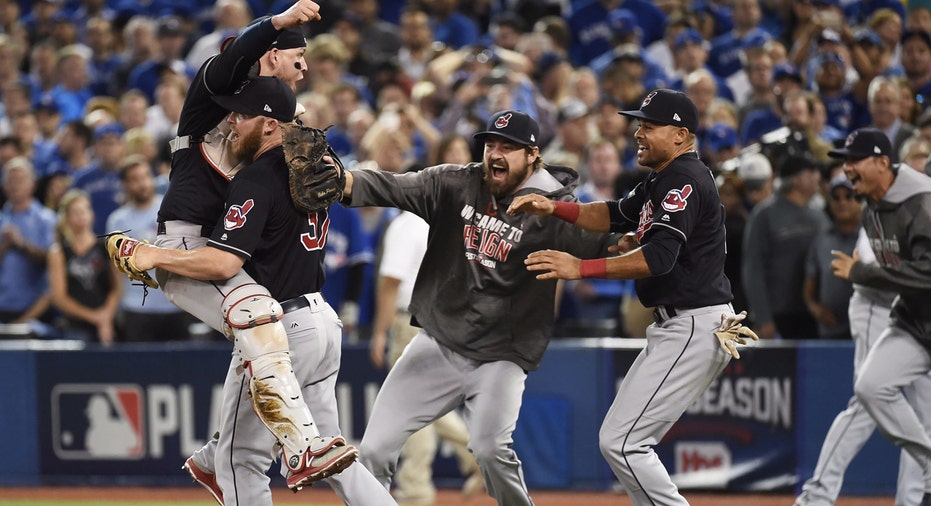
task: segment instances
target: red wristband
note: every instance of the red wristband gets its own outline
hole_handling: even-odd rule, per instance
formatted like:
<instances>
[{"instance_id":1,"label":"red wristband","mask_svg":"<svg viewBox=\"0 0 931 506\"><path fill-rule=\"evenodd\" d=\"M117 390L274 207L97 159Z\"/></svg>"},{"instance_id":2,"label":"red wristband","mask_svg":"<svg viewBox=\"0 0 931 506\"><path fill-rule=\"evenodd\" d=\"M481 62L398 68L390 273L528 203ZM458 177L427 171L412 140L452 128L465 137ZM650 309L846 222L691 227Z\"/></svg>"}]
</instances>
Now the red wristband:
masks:
<instances>
[{"instance_id":1,"label":"red wristband","mask_svg":"<svg viewBox=\"0 0 931 506\"><path fill-rule=\"evenodd\" d=\"M555 208L553 214L556 217L571 223L575 223L578 219L580 212L580 207L578 203L561 201L554 201Z\"/></svg>"},{"instance_id":2,"label":"red wristband","mask_svg":"<svg viewBox=\"0 0 931 506\"><path fill-rule=\"evenodd\" d=\"M597 259L580 260L579 272L581 278L607 278L607 258L601 258Z\"/></svg>"}]
</instances>

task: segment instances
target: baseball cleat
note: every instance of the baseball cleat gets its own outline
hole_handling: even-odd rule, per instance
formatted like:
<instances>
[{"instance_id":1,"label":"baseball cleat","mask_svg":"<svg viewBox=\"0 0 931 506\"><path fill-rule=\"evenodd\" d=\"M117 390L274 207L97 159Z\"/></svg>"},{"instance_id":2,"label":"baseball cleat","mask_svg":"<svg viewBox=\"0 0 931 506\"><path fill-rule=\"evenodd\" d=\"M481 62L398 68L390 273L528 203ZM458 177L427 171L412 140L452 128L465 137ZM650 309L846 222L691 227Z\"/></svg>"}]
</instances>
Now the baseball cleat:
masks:
<instances>
[{"instance_id":1,"label":"baseball cleat","mask_svg":"<svg viewBox=\"0 0 931 506\"><path fill-rule=\"evenodd\" d=\"M340 436L333 437L318 437L313 440L307 450L301 455L293 455L285 463L290 471L286 481L288 486L292 491L297 492L305 486L343 471L357 459L359 453L357 448L349 444Z\"/></svg>"},{"instance_id":2,"label":"baseball cleat","mask_svg":"<svg viewBox=\"0 0 931 506\"><path fill-rule=\"evenodd\" d=\"M217 483L215 474L206 472L198 467L192 457L187 459L182 468L188 472L195 482L201 485L210 493L220 506L224 505L222 492Z\"/></svg>"}]
</instances>

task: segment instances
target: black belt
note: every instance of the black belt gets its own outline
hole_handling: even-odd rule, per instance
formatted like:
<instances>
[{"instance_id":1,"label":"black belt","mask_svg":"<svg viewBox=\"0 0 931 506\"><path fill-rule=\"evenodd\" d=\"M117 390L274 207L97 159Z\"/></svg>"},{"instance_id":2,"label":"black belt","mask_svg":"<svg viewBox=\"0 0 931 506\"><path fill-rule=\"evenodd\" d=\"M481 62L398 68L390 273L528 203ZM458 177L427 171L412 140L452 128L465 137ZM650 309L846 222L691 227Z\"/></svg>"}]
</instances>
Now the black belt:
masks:
<instances>
[{"instance_id":1,"label":"black belt","mask_svg":"<svg viewBox=\"0 0 931 506\"><path fill-rule=\"evenodd\" d=\"M213 227L202 224L200 232L200 237L208 238L212 236L213 231ZM157 235L164 235L167 233L166 226L164 222L157 222Z\"/></svg>"},{"instance_id":2,"label":"black belt","mask_svg":"<svg viewBox=\"0 0 931 506\"><path fill-rule=\"evenodd\" d=\"M280 303L282 309L284 315L310 306L310 302L305 296L299 296Z\"/></svg>"},{"instance_id":3,"label":"black belt","mask_svg":"<svg viewBox=\"0 0 931 506\"><path fill-rule=\"evenodd\" d=\"M666 319L671 318L677 316L676 308L672 306L658 306L653 309L653 313L654 321L658 324L663 323ZM665 316L664 318L663 312L665 312Z\"/></svg>"}]
</instances>

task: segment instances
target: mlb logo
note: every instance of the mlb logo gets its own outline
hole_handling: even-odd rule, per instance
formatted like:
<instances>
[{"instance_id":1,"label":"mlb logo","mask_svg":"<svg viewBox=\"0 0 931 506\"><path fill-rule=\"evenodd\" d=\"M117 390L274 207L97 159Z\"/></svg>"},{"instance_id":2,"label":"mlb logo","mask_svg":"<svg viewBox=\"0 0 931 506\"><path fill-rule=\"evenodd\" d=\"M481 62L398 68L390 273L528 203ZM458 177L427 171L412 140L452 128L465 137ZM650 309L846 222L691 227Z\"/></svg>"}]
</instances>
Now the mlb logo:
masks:
<instances>
[{"instance_id":1,"label":"mlb logo","mask_svg":"<svg viewBox=\"0 0 931 506\"><path fill-rule=\"evenodd\" d=\"M131 384L58 384L51 391L52 433L53 449L57 457L63 460L140 460L145 454L143 395L139 386Z\"/></svg>"}]
</instances>

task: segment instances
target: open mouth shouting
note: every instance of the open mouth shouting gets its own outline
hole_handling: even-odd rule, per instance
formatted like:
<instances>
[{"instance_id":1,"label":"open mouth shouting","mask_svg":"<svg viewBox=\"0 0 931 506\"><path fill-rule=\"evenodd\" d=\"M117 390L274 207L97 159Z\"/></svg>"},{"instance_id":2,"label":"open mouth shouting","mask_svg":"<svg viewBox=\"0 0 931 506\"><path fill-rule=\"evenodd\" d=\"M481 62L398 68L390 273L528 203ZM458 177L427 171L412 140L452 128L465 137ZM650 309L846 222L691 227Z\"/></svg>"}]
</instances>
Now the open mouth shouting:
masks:
<instances>
[{"instance_id":1,"label":"open mouth shouting","mask_svg":"<svg viewBox=\"0 0 931 506\"><path fill-rule=\"evenodd\" d=\"M501 161L495 161L488 164L489 172L489 176L491 180L500 183L504 183L507 179L509 171L507 166L505 162Z\"/></svg>"}]
</instances>

